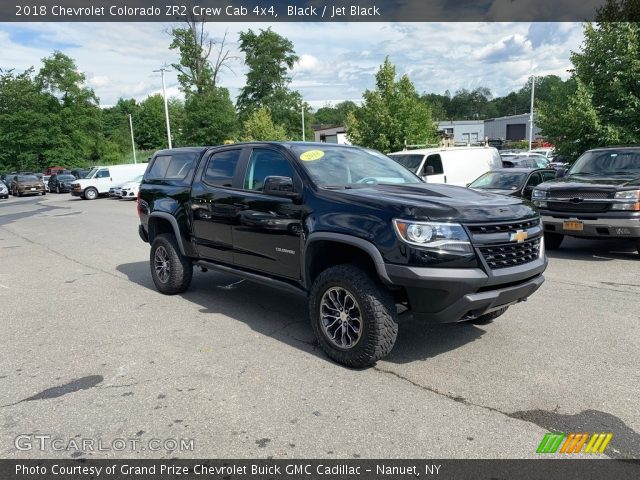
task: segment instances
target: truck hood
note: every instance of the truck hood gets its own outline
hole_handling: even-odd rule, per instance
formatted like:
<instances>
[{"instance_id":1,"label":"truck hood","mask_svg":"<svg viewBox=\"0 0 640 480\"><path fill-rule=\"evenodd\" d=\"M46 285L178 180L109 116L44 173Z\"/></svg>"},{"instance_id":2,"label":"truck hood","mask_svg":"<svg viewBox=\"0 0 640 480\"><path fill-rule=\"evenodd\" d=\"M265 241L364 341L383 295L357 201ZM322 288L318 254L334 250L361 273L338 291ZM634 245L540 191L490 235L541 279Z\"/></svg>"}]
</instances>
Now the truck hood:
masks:
<instances>
[{"instance_id":1,"label":"truck hood","mask_svg":"<svg viewBox=\"0 0 640 480\"><path fill-rule=\"evenodd\" d=\"M537 186L539 189L552 191L562 189L562 190L587 189L591 190L595 189L606 190L622 190L630 188L636 188L640 187L640 176L632 178L627 176L621 177L599 177L591 176L571 175L565 177L553 179Z\"/></svg>"},{"instance_id":2,"label":"truck hood","mask_svg":"<svg viewBox=\"0 0 640 480\"><path fill-rule=\"evenodd\" d=\"M395 210L394 214L402 217L429 220L441 220L479 223L528 218L538 215L533 205L518 198L481 192L462 187L440 184L411 184L409 185L379 185L340 190L332 190L332 193L351 203L378 208L390 208Z\"/></svg>"}]
</instances>

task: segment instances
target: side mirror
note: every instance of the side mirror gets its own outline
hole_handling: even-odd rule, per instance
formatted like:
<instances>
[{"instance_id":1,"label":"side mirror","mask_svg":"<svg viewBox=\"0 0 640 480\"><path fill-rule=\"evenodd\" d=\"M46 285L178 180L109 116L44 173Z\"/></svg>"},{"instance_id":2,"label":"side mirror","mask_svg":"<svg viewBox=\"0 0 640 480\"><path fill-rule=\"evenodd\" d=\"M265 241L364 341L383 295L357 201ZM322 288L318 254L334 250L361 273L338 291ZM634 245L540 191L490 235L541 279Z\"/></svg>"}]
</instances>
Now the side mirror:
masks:
<instances>
[{"instance_id":1,"label":"side mirror","mask_svg":"<svg viewBox=\"0 0 640 480\"><path fill-rule=\"evenodd\" d=\"M433 175L435 172L434 167L430 165L424 167L424 175L426 176Z\"/></svg>"},{"instance_id":2,"label":"side mirror","mask_svg":"<svg viewBox=\"0 0 640 480\"><path fill-rule=\"evenodd\" d=\"M298 197L298 195L294 190L293 181L291 177L277 176L269 176L265 178L262 191L266 194L283 197L294 198Z\"/></svg>"},{"instance_id":3,"label":"side mirror","mask_svg":"<svg viewBox=\"0 0 640 480\"><path fill-rule=\"evenodd\" d=\"M568 169L560 167L556 172L556 178L562 178L566 176L567 170Z\"/></svg>"}]
</instances>

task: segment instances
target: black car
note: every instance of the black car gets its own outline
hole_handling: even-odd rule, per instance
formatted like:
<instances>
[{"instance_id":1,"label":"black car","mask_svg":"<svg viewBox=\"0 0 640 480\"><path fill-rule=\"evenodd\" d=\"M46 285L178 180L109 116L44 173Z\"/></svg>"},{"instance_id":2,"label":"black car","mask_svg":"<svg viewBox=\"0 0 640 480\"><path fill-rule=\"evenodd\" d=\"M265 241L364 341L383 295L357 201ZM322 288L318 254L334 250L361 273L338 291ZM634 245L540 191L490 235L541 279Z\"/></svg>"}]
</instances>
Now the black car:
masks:
<instances>
[{"instance_id":1,"label":"black car","mask_svg":"<svg viewBox=\"0 0 640 480\"><path fill-rule=\"evenodd\" d=\"M552 169L524 168L504 168L490 171L485 173L472 182L468 187L486 192L519 197L531 199L532 193L535 186L556 177L556 172Z\"/></svg>"},{"instance_id":2,"label":"black car","mask_svg":"<svg viewBox=\"0 0 640 480\"><path fill-rule=\"evenodd\" d=\"M50 177L49 182L49 191L59 193L69 193L71 188L71 182L77 179L76 177L70 174L55 174Z\"/></svg>"},{"instance_id":3,"label":"black car","mask_svg":"<svg viewBox=\"0 0 640 480\"><path fill-rule=\"evenodd\" d=\"M332 359L354 368L370 365L390 352L397 337L398 303L417 319L440 322L490 321L505 312L509 305L525 300L541 286L547 261L542 244L542 227L535 208L518 198L481 193L470 189L441 184L428 184L380 152L352 146L308 143L253 143L203 148L187 148L159 151L153 156L142 181L138 201L140 238L151 244L150 265L152 279L160 292L170 295L183 292L190 286L194 266L229 273L306 296L308 300L311 324L320 345Z\"/></svg>"},{"instance_id":4,"label":"black car","mask_svg":"<svg viewBox=\"0 0 640 480\"><path fill-rule=\"evenodd\" d=\"M501 155L503 168L549 168L550 163L548 159L541 155L535 154L525 154L521 155Z\"/></svg>"},{"instance_id":5,"label":"black car","mask_svg":"<svg viewBox=\"0 0 640 480\"><path fill-rule=\"evenodd\" d=\"M599 148L587 151L575 162L569 170L559 169L557 173L557 179L538 185L533 193L533 201L539 208L544 225L545 246L549 249L559 248L566 235L583 238L633 240L640 255L640 146Z\"/></svg>"}]
</instances>

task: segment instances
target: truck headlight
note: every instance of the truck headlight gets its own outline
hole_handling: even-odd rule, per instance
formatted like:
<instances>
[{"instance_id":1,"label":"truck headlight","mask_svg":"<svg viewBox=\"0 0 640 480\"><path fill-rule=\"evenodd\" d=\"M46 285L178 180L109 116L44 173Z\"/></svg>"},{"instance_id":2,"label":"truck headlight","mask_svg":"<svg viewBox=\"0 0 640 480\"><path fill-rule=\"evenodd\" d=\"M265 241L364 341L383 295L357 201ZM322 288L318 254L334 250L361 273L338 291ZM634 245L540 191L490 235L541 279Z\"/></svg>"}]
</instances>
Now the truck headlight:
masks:
<instances>
[{"instance_id":1,"label":"truck headlight","mask_svg":"<svg viewBox=\"0 0 640 480\"><path fill-rule=\"evenodd\" d=\"M435 222L423 222L394 219L393 221L396 233L401 240L409 244L432 250L449 252L454 253L472 253L472 250L469 238L465 230L460 224Z\"/></svg>"},{"instance_id":2,"label":"truck headlight","mask_svg":"<svg viewBox=\"0 0 640 480\"><path fill-rule=\"evenodd\" d=\"M616 192L614 199L623 201L623 203L614 203L612 206L612 210L639 211L640 211L640 190L630 190L624 191Z\"/></svg>"}]
</instances>

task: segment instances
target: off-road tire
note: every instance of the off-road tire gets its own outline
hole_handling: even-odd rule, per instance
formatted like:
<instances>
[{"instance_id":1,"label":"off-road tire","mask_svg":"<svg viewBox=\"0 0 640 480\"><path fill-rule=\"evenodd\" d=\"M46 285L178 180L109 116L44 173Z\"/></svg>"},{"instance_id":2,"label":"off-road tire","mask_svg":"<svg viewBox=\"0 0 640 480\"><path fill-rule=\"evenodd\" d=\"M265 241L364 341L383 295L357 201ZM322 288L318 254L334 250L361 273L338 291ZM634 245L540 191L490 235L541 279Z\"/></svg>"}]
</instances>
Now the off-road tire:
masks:
<instances>
[{"instance_id":1,"label":"off-road tire","mask_svg":"<svg viewBox=\"0 0 640 480\"><path fill-rule=\"evenodd\" d=\"M559 249L564 239L564 235L556 233L545 232L544 237L545 249L550 250L554 250Z\"/></svg>"},{"instance_id":2,"label":"off-road tire","mask_svg":"<svg viewBox=\"0 0 640 480\"><path fill-rule=\"evenodd\" d=\"M339 363L352 368L361 368L369 366L390 353L396 341L398 330L396 306L390 292L374 278L356 266L345 264L328 268L319 275L312 286L309 302L309 308L311 324L316 337L321 347L331 359ZM355 345L348 349L339 349L332 344L324 332L322 327L320 310L322 297L328 290L337 286L347 291L355 298L361 311L362 321L362 330L361 337Z\"/></svg>"},{"instance_id":3,"label":"off-road tire","mask_svg":"<svg viewBox=\"0 0 640 480\"><path fill-rule=\"evenodd\" d=\"M485 325L490 323L497 318L504 314L508 310L508 305L499 309L489 313L480 316L467 322L477 325Z\"/></svg>"},{"instance_id":4,"label":"off-road tire","mask_svg":"<svg viewBox=\"0 0 640 480\"><path fill-rule=\"evenodd\" d=\"M181 254L175 237L171 234L162 234L155 237L151 247L150 256L150 266L152 278L158 291L166 295L173 295L186 291L191 282L193 273L193 266L190 260ZM165 249L169 270L168 277L164 282L155 269L156 253L160 249Z\"/></svg>"},{"instance_id":5,"label":"off-road tire","mask_svg":"<svg viewBox=\"0 0 640 480\"><path fill-rule=\"evenodd\" d=\"M95 188L91 187L89 187L84 191L83 198L87 199L88 200L94 200L98 198L98 192Z\"/></svg>"}]
</instances>

